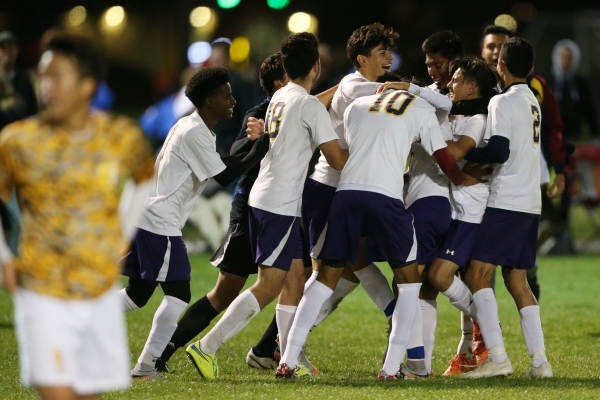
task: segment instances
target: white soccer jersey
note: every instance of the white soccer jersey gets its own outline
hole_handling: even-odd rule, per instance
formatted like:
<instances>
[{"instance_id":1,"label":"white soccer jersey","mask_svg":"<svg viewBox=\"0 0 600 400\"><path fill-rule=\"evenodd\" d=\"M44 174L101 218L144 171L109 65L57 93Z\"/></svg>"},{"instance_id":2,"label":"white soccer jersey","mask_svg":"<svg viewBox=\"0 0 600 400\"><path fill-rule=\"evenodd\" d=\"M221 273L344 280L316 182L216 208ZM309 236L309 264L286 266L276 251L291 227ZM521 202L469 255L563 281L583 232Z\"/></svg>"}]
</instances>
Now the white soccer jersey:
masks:
<instances>
[{"instance_id":1,"label":"white soccer jersey","mask_svg":"<svg viewBox=\"0 0 600 400\"><path fill-rule=\"evenodd\" d=\"M503 93L492 98L488 107L488 116L485 140L489 140L491 136L498 135L508 138L510 142L510 157L504 164L494 164L494 170L490 181L491 189L487 205L490 207L535 214L541 214L540 165L540 136L541 116L540 107L535 97L525 82L508 86Z\"/></svg>"},{"instance_id":2,"label":"white soccer jersey","mask_svg":"<svg viewBox=\"0 0 600 400\"><path fill-rule=\"evenodd\" d=\"M344 139L344 128L343 121L344 113L348 106L357 98L375 94L381 83L371 82L357 71L346 76L341 80L332 100L329 113L333 127L339 138L341 147L347 149L347 145ZM341 172L330 167L322 152L313 174L309 177L314 180L332 187L337 187L340 177Z\"/></svg>"},{"instance_id":3,"label":"white soccer jersey","mask_svg":"<svg viewBox=\"0 0 600 400\"><path fill-rule=\"evenodd\" d=\"M272 98L266 115L265 128L271 139L269 151L261 162L259 174L250 193L249 200L249 205L253 207L281 215L300 216L302 191L306 177L309 162L316 147L324 143L338 139L326 109L316 97L309 95L303 87L290 82L283 88L278 90Z\"/></svg>"},{"instance_id":4,"label":"white soccer jersey","mask_svg":"<svg viewBox=\"0 0 600 400\"><path fill-rule=\"evenodd\" d=\"M144 204L144 209L136 226L145 230L164 236L182 236L181 230L190 213L194 203L208 182L209 178L218 174L226 168L219 155L216 151L216 138L214 133L210 131L196 111L191 115L181 118L171 129L157 158L155 167L156 173L149 190L149 194Z\"/></svg>"},{"instance_id":5,"label":"white soccer jersey","mask_svg":"<svg viewBox=\"0 0 600 400\"><path fill-rule=\"evenodd\" d=\"M431 196L436 196L449 197L449 180L445 174L441 171L434 157L427 153L419 143L414 143L411 149L412 155L409 170L410 179L405 202L407 207L411 205L418 199ZM452 104L451 100L445 96L442 97L448 100L443 100L439 93L437 87L434 83L427 88L438 93L438 97L427 96L427 100L431 102L435 107L435 114L438 120L444 140L452 140L452 134L448 120L448 114L451 108ZM422 89L418 96L423 96L428 92Z\"/></svg>"},{"instance_id":6,"label":"white soccer jersey","mask_svg":"<svg viewBox=\"0 0 600 400\"><path fill-rule=\"evenodd\" d=\"M357 99L347 109L344 116L345 138L349 146L349 158L342 172L338 190L352 190L371 191L401 200L403 199L404 169L412 144L420 140L422 147L429 155L446 146L434 109L428 102L405 91L389 91L384 94L378 94Z\"/></svg>"},{"instance_id":7,"label":"white soccer jersey","mask_svg":"<svg viewBox=\"0 0 600 400\"><path fill-rule=\"evenodd\" d=\"M450 182L450 200L452 208L452 218L456 220L472 223L480 223L483 217L489 195L489 184L482 183L470 186L456 186ZM450 116L450 124L453 135L453 140L457 141L463 136L467 136L471 138L475 141L477 147L485 146L484 135L485 137L487 116L482 114L471 116ZM463 160L459 164L461 168L467 163Z\"/></svg>"}]
</instances>

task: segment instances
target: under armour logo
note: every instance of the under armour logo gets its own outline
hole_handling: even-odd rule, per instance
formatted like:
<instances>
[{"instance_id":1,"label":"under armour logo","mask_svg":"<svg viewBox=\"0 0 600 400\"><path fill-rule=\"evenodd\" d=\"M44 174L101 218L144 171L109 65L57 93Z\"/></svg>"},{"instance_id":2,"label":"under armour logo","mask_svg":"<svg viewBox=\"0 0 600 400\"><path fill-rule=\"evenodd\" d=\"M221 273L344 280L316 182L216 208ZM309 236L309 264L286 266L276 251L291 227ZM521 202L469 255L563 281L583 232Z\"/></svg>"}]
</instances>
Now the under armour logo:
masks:
<instances>
[{"instance_id":1,"label":"under armour logo","mask_svg":"<svg viewBox=\"0 0 600 400\"><path fill-rule=\"evenodd\" d=\"M456 251L452 251L449 249L447 249L446 254L449 254L453 256L455 252Z\"/></svg>"}]
</instances>

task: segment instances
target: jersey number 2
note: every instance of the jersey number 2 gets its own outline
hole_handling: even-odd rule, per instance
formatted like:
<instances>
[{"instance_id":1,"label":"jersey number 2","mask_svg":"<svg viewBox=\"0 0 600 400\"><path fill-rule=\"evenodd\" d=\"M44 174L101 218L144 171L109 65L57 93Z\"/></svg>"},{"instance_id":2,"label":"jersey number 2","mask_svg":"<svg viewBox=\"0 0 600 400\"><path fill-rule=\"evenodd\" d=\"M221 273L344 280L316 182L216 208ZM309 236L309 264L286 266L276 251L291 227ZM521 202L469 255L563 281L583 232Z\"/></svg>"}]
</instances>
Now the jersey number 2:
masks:
<instances>
[{"instance_id":1,"label":"jersey number 2","mask_svg":"<svg viewBox=\"0 0 600 400\"><path fill-rule=\"evenodd\" d=\"M273 140L278 136L282 119L284 109L285 105L285 102L278 102L271 108L268 116L266 122L266 131L269 135L270 139Z\"/></svg>"},{"instance_id":2,"label":"jersey number 2","mask_svg":"<svg viewBox=\"0 0 600 400\"><path fill-rule=\"evenodd\" d=\"M539 143L540 139L540 123L541 125L540 116L540 112L537 106L533 105L531 105L531 110L533 118L533 142L535 143Z\"/></svg>"}]
</instances>

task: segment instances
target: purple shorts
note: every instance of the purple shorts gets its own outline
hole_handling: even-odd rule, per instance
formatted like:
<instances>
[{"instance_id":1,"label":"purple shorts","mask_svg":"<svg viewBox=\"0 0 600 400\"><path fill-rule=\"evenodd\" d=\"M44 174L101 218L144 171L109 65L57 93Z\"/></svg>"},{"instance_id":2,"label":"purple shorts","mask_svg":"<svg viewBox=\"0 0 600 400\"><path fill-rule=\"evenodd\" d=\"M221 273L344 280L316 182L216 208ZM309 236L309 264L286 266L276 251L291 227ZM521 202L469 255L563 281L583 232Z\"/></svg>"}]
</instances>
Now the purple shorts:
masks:
<instances>
[{"instance_id":1,"label":"purple shorts","mask_svg":"<svg viewBox=\"0 0 600 400\"><path fill-rule=\"evenodd\" d=\"M304 235L309 245L311 257L318 259L325 239L326 225L332 201L336 192L336 188L316 181L310 178L306 180L304 188L302 202L302 218L304 225Z\"/></svg>"},{"instance_id":2,"label":"purple shorts","mask_svg":"<svg viewBox=\"0 0 600 400\"><path fill-rule=\"evenodd\" d=\"M249 225L251 245L255 262L258 265L270 266L287 271L289 271L293 259L303 259L302 241L299 223L300 217L280 215L256 208L249 207Z\"/></svg>"},{"instance_id":3,"label":"purple shorts","mask_svg":"<svg viewBox=\"0 0 600 400\"><path fill-rule=\"evenodd\" d=\"M437 258L448 260L458 265L462 273L465 273L470 259L474 241L480 224L466 222L452 219L450 227L446 234L444 243L440 248L437 254Z\"/></svg>"},{"instance_id":4,"label":"purple shorts","mask_svg":"<svg viewBox=\"0 0 600 400\"><path fill-rule=\"evenodd\" d=\"M473 244L471 259L505 267L520 269L530 269L535 268L539 219L539 215L487 207Z\"/></svg>"},{"instance_id":5,"label":"purple shorts","mask_svg":"<svg viewBox=\"0 0 600 400\"><path fill-rule=\"evenodd\" d=\"M327 223L328 225L325 241L320 255L321 259L334 260L347 260L352 263L356 263L361 236L367 238L367 249L366 262L381 261L405 265L415 261L417 247L412 214L406 209L401 201L375 192L352 190L342 190L335 193Z\"/></svg>"},{"instance_id":6,"label":"purple shorts","mask_svg":"<svg viewBox=\"0 0 600 400\"><path fill-rule=\"evenodd\" d=\"M418 245L417 260L420 265L428 265L433 262L441 245L444 243L445 236L450 226L451 220L451 206L448 198L441 196L429 196L417 200L407 209L414 215L414 227L416 234Z\"/></svg>"},{"instance_id":7,"label":"purple shorts","mask_svg":"<svg viewBox=\"0 0 600 400\"><path fill-rule=\"evenodd\" d=\"M187 253L186 247L181 236L165 236L156 234L142 229L138 229L136 236L131 245L130 251L127 255L125 260L124 275L129 277L160 282L171 281L190 281L190 276L191 268Z\"/></svg>"}]
</instances>

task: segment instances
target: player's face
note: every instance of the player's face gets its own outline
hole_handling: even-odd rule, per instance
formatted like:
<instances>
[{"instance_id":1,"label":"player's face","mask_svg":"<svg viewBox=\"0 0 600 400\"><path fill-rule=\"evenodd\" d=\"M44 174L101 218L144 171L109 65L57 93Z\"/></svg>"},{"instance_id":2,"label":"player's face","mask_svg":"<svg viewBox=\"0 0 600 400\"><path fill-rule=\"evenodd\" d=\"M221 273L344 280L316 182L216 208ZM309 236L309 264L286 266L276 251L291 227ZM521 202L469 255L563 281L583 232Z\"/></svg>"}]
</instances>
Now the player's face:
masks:
<instances>
[{"instance_id":1,"label":"player's face","mask_svg":"<svg viewBox=\"0 0 600 400\"><path fill-rule=\"evenodd\" d=\"M39 81L42 102L45 107L45 117L52 122L60 123L68 118L84 107L87 109L95 88L95 81L91 78L85 78L81 76L75 60L67 56L55 52L47 51L42 56L38 65Z\"/></svg>"},{"instance_id":2,"label":"player's face","mask_svg":"<svg viewBox=\"0 0 600 400\"><path fill-rule=\"evenodd\" d=\"M449 73L448 69L450 60L436 53L426 53L426 61L425 61L429 75L433 81L439 89L444 89L449 81L450 79Z\"/></svg>"},{"instance_id":3,"label":"player's face","mask_svg":"<svg viewBox=\"0 0 600 400\"><path fill-rule=\"evenodd\" d=\"M366 67L368 75L378 77L383 75L390 70L392 64L394 59L393 55L390 48L381 44L371 50L369 56L365 58L366 62Z\"/></svg>"},{"instance_id":4,"label":"player's face","mask_svg":"<svg viewBox=\"0 0 600 400\"><path fill-rule=\"evenodd\" d=\"M233 114L233 110L236 103L236 100L233 98L231 88L229 82L220 87L218 91L211 97L213 111L217 120L231 119Z\"/></svg>"},{"instance_id":5,"label":"player's face","mask_svg":"<svg viewBox=\"0 0 600 400\"><path fill-rule=\"evenodd\" d=\"M472 98L474 88L474 84L470 82L465 82L464 77L460 68L455 71L455 72L447 86L449 90L449 96L452 101L456 102Z\"/></svg>"},{"instance_id":6,"label":"player's face","mask_svg":"<svg viewBox=\"0 0 600 400\"><path fill-rule=\"evenodd\" d=\"M572 61L572 51L568 47L564 47L560 53L560 59L561 69L567 73L570 69Z\"/></svg>"},{"instance_id":7,"label":"player's face","mask_svg":"<svg viewBox=\"0 0 600 400\"><path fill-rule=\"evenodd\" d=\"M508 35L504 34L496 34L492 33L485 36L483 40L483 46L481 56L485 62L495 67L497 64L500 51L504 42L508 39Z\"/></svg>"}]
</instances>

